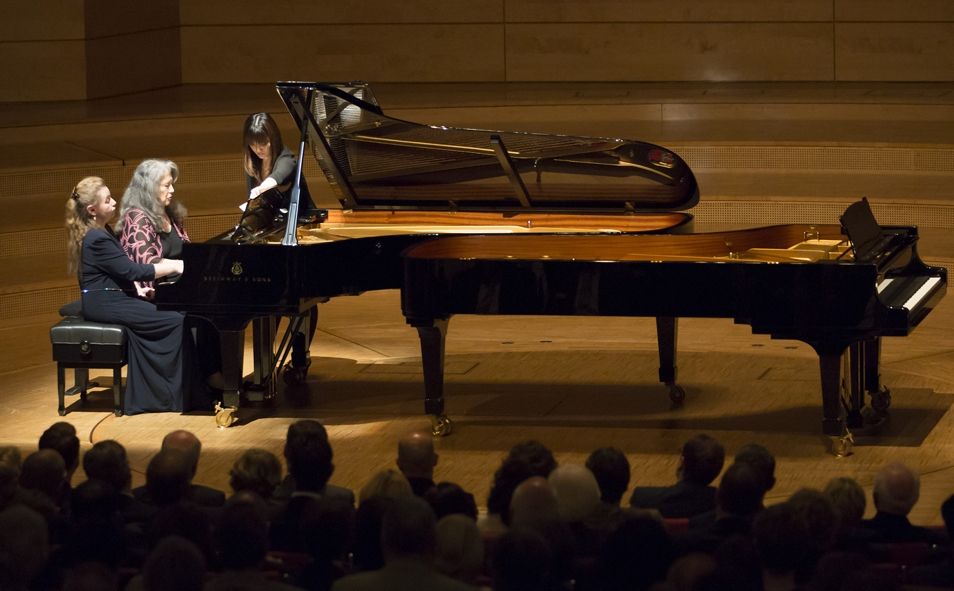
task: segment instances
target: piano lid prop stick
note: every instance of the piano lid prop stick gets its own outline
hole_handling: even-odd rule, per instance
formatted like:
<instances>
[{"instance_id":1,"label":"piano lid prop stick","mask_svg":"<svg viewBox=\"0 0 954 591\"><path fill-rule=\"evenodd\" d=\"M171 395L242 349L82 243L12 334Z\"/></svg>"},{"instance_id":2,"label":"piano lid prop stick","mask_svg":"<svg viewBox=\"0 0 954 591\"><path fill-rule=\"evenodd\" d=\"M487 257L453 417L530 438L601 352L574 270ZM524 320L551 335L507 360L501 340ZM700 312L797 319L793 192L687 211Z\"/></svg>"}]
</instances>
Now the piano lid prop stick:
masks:
<instances>
[{"instance_id":1,"label":"piano lid prop stick","mask_svg":"<svg viewBox=\"0 0 954 591\"><path fill-rule=\"evenodd\" d=\"M301 117L301 137L296 168L295 178L292 190L288 209L286 231L282 241L282 245L291 246L297 245L297 227L303 163L305 146L307 141L307 133L308 117ZM309 90L305 104L310 104L313 91Z\"/></svg>"}]
</instances>

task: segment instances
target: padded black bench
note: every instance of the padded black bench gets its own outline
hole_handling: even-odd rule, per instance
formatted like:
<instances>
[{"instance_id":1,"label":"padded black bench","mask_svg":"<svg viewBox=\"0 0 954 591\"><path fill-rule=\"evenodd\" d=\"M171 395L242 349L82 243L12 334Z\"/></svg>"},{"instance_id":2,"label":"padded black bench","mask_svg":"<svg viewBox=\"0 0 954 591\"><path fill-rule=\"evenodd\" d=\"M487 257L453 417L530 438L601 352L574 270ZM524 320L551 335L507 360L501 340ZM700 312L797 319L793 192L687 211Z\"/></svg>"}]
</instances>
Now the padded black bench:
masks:
<instances>
[{"instance_id":1,"label":"padded black bench","mask_svg":"<svg viewBox=\"0 0 954 591\"><path fill-rule=\"evenodd\" d=\"M123 390L121 372L127 361L126 329L120 325L98 323L86 320L79 316L66 316L50 329L53 359L57 365L58 412L60 416L66 415L65 396L80 394L82 402L86 402L88 389L100 386L89 380L89 368L105 368L113 370L112 387L115 416L123 416ZM65 372L66 368L74 368L73 386L67 390L65 383Z\"/></svg>"}]
</instances>

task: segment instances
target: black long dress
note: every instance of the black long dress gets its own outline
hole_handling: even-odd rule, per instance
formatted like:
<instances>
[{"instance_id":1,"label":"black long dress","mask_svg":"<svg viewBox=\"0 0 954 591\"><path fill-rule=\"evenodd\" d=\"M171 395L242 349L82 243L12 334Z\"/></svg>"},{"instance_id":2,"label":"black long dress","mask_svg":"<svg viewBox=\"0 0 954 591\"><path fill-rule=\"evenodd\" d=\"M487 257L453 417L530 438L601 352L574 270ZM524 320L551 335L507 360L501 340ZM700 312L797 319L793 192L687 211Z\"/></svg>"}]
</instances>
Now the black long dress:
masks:
<instances>
[{"instance_id":1,"label":"black long dress","mask_svg":"<svg viewBox=\"0 0 954 591\"><path fill-rule=\"evenodd\" d=\"M128 369L124 401L125 413L131 415L144 412L165 411L182 411L187 392L191 387L189 339L185 339L184 316L178 312L157 310L154 304L135 297L134 281L151 281L155 279L154 265L133 263L125 254L116 238L106 230L94 228L88 231L83 241L79 282L81 291L84 317L97 322L120 324L127 327Z\"/></svg>"}]
</instances>

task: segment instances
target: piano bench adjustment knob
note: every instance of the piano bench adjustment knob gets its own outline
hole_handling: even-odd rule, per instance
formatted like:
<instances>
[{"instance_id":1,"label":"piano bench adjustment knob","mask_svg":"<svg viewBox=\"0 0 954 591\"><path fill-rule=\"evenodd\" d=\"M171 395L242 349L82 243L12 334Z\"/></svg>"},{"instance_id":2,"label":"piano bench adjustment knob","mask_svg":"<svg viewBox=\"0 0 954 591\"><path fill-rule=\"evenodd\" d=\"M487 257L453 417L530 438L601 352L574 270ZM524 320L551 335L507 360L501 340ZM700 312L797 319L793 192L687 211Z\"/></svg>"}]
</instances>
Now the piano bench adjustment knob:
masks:
<instances>
[{"instance_id":1,"label":"piano bench adjustment knob","mask_svg":"<svg viewBox=\"0 0 954 591\"><path fill-rule=\"evenodd\" d=\"M431 434L435 437L443 437L451 434L453 429L453 422L444 414L439 415L430 415L431 425Z\"/></svg>"}]
</instances>

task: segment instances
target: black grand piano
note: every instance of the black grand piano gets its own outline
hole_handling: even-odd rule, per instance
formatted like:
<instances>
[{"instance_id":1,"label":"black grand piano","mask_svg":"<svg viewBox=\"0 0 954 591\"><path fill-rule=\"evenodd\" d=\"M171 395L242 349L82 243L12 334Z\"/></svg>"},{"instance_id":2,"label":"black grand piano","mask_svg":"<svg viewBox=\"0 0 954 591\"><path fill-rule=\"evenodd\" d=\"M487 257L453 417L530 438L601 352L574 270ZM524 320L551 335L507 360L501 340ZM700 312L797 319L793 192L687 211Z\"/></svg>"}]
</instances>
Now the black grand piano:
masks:
<instances>
[{"instance_id":1,"label":"black grand piano","mask_svg":"<svg viewBox=\"0 0 954 591\"><path fill-rule=\"evenodd\" d=\"M816 226L793 224L726 232L668 235L528 235L448 237L413 246L404 252L403 313L420 334L425 386L425 408L445 430L450 428L443 401L443 363L445 336L449 319L456 314L645 316L657 318L661 381L669 385L673 402L681 402L684 394L676 382L676 317L728 318L751 326L754 333L804 341L819 353L824 433L832 438L836 455L850 451L852 429L882 417L890 402L890 392L879 383L878 366L881 336L907 336L930 312L946 292L946 269L924 265L917 253L918 234L916 227L879 227L866 199L849 206L838 224ZM871 394L871 406L865 407L864 392Z\"/></svg>"},{"instance_id":2,"label":"black grand piano","mask_svg":"<svg viewBox=\"0 0 954 591\"><path fill-rule=\"evenodd\" d=\"M175 283L158 287L155 299L158 308L180 310L210 319L220 329L225 382L224 405L236 410L244 399L270 398L276 390L276 375L289 350L290 332L276 340L275 317L290 317L289 327L299 327L303 313L320 301L342 295L403 287L401 252L415 244L449 234L582 234L605 237L622 234L684 232L691 229L692 215L683 211L695 205L700 197L694 175L682 159L667 148L632 140L469 129L412 123L384 115L367 83L278 83L277 90L300 132L299 175L306 150L313 154L328 179L342 209L304 213L317 224L299 225L297 183L291 190L288 211L269 209L267 198L252 201L236 228L206 242L183 245L184 273ZM242 366L245 328L253 321L254 369L247 380Z\"/></svg>"}]
</instances>

